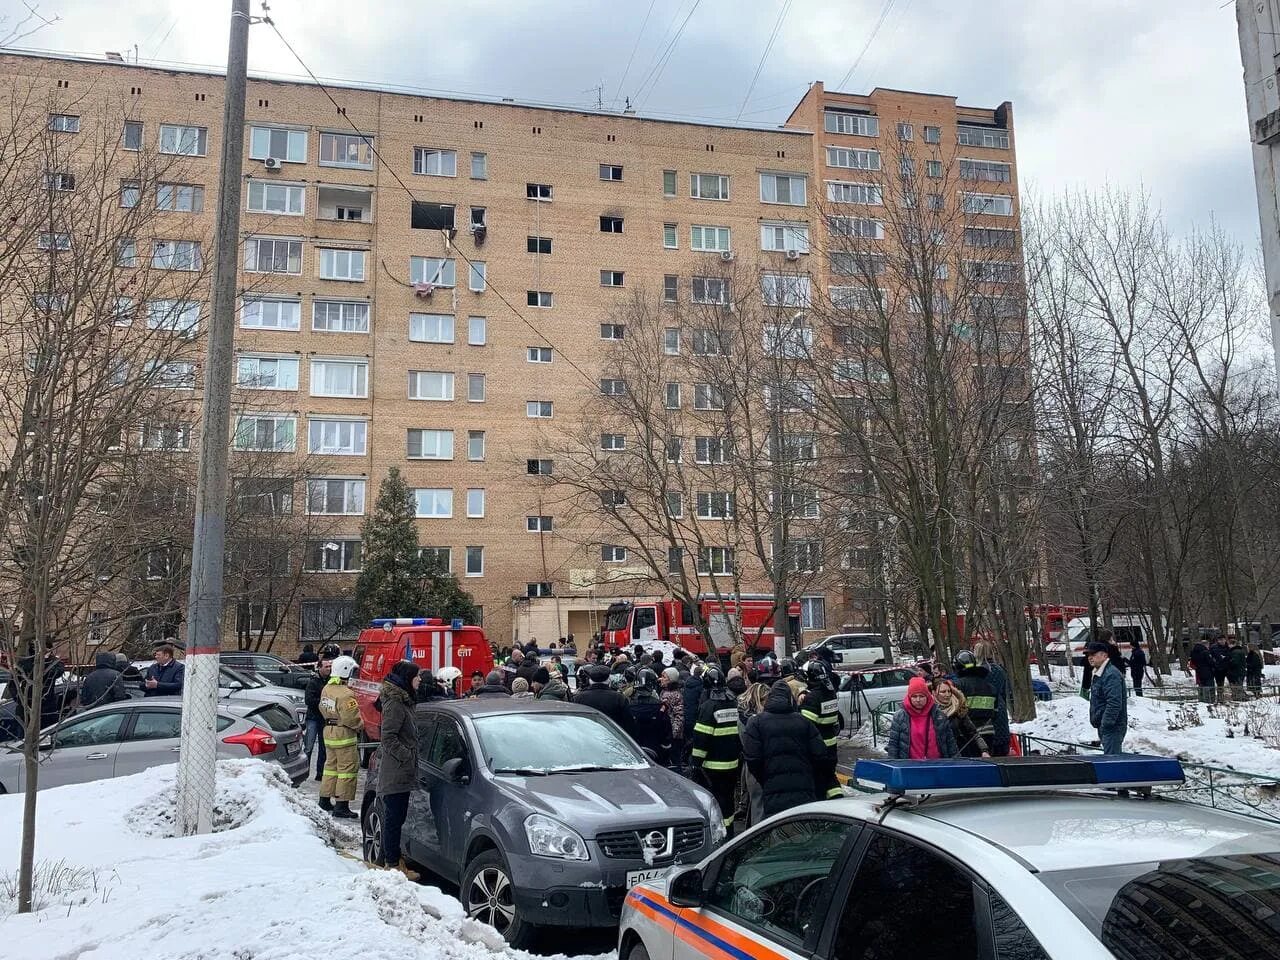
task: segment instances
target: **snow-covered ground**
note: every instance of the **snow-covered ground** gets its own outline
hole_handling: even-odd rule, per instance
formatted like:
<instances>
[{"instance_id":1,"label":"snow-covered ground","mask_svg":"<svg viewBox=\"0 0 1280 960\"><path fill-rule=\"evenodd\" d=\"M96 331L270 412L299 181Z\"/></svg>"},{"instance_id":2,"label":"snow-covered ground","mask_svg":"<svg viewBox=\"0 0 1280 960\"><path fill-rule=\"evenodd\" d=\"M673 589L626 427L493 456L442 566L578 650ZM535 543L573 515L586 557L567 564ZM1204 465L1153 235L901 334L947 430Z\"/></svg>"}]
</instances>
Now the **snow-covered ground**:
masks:
<instances>
[{"instance_id":1,"label":"snow-covered ground","mask_svg":"<svg viewBox=\"0 0 1280 960\"><path fill-rule=\"evenodd\" d=\"M250 760L219 762L217 809L219 829L210 835L182 838L171 836L175 766L159 767L131 777L47 790L39 795L37 842L38 910L25 916L14 913L22 796L0 796L0 862L9 872L0 875L0 956L33 960L323 960L330 957L357 957L361 960L527 960L531 955L510 949L492 928L467 919L459 903L436 888L410 883L398 872L367 869L360 861L335 850L332 820L290 785L277 765Z\"/></svg>"}]
</instances>

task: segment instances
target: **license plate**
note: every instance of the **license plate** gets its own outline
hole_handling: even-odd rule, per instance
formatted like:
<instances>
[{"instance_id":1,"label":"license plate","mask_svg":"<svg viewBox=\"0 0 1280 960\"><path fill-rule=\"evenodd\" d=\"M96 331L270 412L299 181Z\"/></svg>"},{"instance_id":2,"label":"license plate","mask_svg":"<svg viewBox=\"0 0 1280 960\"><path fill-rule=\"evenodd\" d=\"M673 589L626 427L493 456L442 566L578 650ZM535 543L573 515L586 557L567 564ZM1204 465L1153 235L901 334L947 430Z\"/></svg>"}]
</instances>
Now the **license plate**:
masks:
<instances>
[{"instance_id":1,"label":"license plate","mask_svg":"<svg viewBox=\"0 0 1280 960\"><path fill-rule=\"evenodd\" d=\"M629 871L626 876L626 885L629 889L639 883L660 878L666 873L668 868L663 867L643 870Z\"/></svg>"},{"instance_id":2,"label":"license plate","mask_svg":"<svg viewBox=\"0 0 1280 960\"><path fill-rule=\"evenodd\" d=\"M296 741L291 743L286 743L285 748L287 756L294 756L299 752L300 748L299 744Z\"/></svg>"}]
</instances>

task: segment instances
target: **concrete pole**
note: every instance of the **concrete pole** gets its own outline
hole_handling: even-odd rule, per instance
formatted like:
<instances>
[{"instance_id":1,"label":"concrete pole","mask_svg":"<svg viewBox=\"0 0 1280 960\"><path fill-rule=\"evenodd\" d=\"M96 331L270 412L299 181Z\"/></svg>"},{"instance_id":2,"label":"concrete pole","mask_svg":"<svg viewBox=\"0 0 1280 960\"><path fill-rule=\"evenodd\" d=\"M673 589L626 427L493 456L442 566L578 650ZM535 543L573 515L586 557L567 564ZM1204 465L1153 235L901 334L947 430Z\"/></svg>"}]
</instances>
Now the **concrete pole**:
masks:
<instances>
[{"instance_id":1,"label":"concrete pole","mask_svg":"<svg viewBox=\"0 0 1280 960\"><path fill-rule=\"evenodd\" d=\"M203 402L190 585L180 755L177 785L177 820L181 835L210 832L215 789L217 695L223 588L226 511L236 289L238 264L248 37L250 23L249 0L233 0L226 76L217 224L214 245L213 293L204 372Z\"/></svg>"},{"instance_id":2,"label":"concrete pole","mask_svg":"<svg viewBox=\"0 0 1280 960\"><path fill-rule=\"evenodd\" d=\"M1280 375L1280 209L1277 205L1277 184L1280 179L1280 81L1276 73L1280 54L1280 0L1237 0L1236 10L1258 202L1265 272L1276 370Z\"/></svg>"},{"instance_id":3,"label":"concrete pole","mask_svg":"<svg viewBox=\"0 0 1280 960\"><path fill-rule=\"evenodd\" d=\"M791 506L784 499L789 493L783 477L782 459L785 455L783 448L783 432L781 418L781 384L773 390L770 430L771 492L774 513L771 534L771 544L773 563L774 618L774 653L780 659L794 654L790 647L787 585L790 579L787 575L789 563L786 518L786 512Z\"/></svg>"}]
</instances>

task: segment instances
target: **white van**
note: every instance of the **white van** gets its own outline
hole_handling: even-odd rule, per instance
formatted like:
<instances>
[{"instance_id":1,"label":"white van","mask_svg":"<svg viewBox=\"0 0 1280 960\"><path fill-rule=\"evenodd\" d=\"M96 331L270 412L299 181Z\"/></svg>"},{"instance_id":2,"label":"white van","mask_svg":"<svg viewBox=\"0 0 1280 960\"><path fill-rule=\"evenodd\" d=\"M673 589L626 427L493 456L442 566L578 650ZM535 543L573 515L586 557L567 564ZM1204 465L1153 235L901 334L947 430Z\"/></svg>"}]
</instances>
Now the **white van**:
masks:
<instances>
[{"instance_id":1,"label":"white van","mask_svg":"<svg viewBox=\"0 0 1280 960\"><path fill-rule=\"evenodd\" d=\"M1063 634L1065 638L1045 644L1046 656L1052 661L1065 661L1068 654L1076 665L1084 665L1084 648L1091 638L1089 617L1085 616L1069 619ZM1128 652L1130 640L1138 640L1144 648L1148 648L1153 634L1149 617L1142 613L1118 612L1111 616L1113 639L1123 654ZM1106 625L1100 620L1100 629Z\"/></svg>"}]
</instances>

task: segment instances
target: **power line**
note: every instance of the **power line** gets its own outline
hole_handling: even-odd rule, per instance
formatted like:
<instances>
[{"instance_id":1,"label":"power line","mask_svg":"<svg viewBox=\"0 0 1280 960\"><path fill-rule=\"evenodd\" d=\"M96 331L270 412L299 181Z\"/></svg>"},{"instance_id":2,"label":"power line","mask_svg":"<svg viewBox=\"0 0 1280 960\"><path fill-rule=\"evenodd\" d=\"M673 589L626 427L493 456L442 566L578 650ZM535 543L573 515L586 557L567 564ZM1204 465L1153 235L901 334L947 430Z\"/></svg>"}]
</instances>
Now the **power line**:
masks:
<instances>
[{"instance_id":1,"label":"power line","mask_svg":"<svg viewBox=\"0 0 1280 960\"><path fill-rule=\"evenodd\" d=\"M355 125L338 102L283 35L271 16L264 15L262 21L270 26L280 40L307 74L345 120L354 132L369 148L378 161L404 191L412 203L418 200L393 166L386 162L369 137ZM558 354L590 385L598 387L598 380L588 374L548 337L523 315L515 306L486 276L486 287L523 323ZM471 269L475 263L460 249L449 241L447 230L441 230L448 248L452 249Z\"/></svg>"},{"instance_id":2,"label":"power line","mask_svg":"<svg viewBox=\"0 0 1280 960\"><path fill-rule=\"evenodd\" d=\"M649 18L656 3L656 0L650 0L649 6L636 37L634 45L621 78L615 91L615 95L612 102L616 103L620 97L621 91L628 75L633 62Z\"/></svg>"},{"instance_id":3,"label":"power line","mask_svg":"<svg viewBox=\"0 0 1280 960\"><path fill-rule=\"evenodd\" d=\"M640 89L637 90L637 107L642 106L644 101L651 95L674 52L675 48L689 21L700 5L701 0L696 0L668 45L663 56L655 66L652 77L648 82L648 90L644 95L644 100L639 98Z\"/></svg>"},{"instance_id":4,"label":"power line","mask_svg":"<svg viewBox=\"0 0 1280 960\"><path fill-rule=\"evenodd\" d=\"M879 32L888 15L891 11L896 0L886 0L879 17L858 56L841 81L837 89L843 90L860 64Z\"/></svg>"},{"instance_id":5,"label":"power line","mask_svg":"<svg viewBox=\"0 0 1280 960\"><path fill-rule=\"evenodd\" d=\"M773 28L759 62L735 119L740 119L748 103L765 64L782 26L793 0L785 0Z\"/></svg>"}]
</instances>

